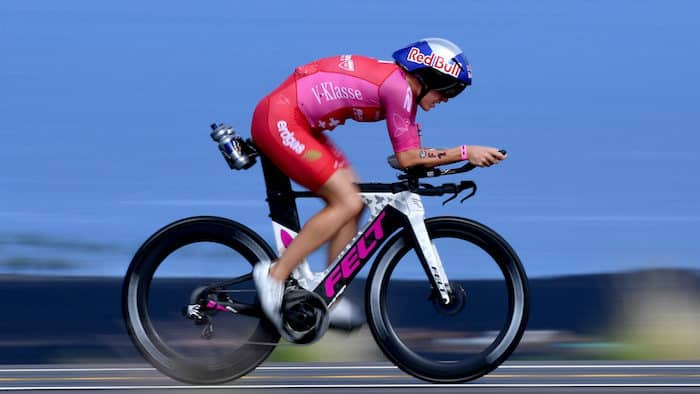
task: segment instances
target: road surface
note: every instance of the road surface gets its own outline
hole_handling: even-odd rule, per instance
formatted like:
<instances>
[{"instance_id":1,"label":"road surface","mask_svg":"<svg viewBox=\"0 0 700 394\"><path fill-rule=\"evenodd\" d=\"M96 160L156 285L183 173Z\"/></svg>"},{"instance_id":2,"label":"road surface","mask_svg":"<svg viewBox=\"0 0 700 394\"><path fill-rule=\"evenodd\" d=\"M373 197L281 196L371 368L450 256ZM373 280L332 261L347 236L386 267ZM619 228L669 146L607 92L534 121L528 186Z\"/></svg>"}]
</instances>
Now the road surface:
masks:
<instances>
[{"instance_id":1,"label":"road surface","mask_svg":"<svg viewBox=\"0 0 700 394\"><path fill-rule=\"evenodd\" d=\"M461 384L430 384L409 376L390 364L327 364L305 363L283 364L272 363L264 364L252 373L228 384L208 386L193 386L175 381L147 365L21 365L0 367L0 391L83 393L102 392L135 394L139 392L171 394L186 393L288 392L341 393L425 393L428 389L432 393L511 393L515 392L542 393L693 393L700 392L700 363L598 362L509 362L486 376L472 382Z\"/></svg>"}]
</instances>

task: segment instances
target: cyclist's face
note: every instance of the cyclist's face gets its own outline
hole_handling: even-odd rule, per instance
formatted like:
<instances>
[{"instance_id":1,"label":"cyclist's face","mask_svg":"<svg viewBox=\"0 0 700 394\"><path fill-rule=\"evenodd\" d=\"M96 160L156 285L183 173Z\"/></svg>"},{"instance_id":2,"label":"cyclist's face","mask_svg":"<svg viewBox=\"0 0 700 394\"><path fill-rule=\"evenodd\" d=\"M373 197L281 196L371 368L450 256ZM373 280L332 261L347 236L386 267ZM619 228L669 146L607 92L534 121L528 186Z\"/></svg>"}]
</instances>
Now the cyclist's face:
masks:
<instances>
[{"instance_id":1,"label":"cyclist's face","mask_svg":"<svg viewBox=\"0 0 700 394\"><path fill-rule=\"evenodd\" d=\"M424 111L428 111L435 107L439 103L448 101L448 99L441 95L438 91L430 90L421 100L419 104Z\"/></svg>"}]
</instances>

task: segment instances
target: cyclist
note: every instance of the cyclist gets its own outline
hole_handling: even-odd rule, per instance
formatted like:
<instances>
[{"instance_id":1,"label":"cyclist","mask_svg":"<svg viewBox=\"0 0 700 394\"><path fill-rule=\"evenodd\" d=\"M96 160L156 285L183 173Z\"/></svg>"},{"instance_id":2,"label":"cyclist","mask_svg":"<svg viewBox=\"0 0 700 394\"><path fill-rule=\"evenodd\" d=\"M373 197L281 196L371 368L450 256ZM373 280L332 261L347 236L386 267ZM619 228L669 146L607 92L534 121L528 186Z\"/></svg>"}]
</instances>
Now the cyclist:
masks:
<instances>
[{"instance_id":1,"label":"cyclist","mask_svg":"<svg viewBox=\"0 0 700 394\"><path fill-rule=\"evenodd\" d=\"M356 55L345 55L321 59L296 68L292 75L257 105L252 119L251 134L256 145L283 172L299 184L315 192L324 199L326 206L307 221L297 236L275 263L264 261L254 266L254 278L263 310L282 335L288 337L284 329L281 308L286 280L294 269L305 257L328 241L328 264L332 262L357 232L358 219L363 208L356 184L358 179L345 156L323 132L343 124L348 118L362 123L386 120L390 140L399 166L403 168L416 165L429 167L467 160L478 166L490 166L506 158L496 148L471 145L463 145L448 149L430 149L421 146L418 126L415 120L418 106L427 111L461 93L472 81L471 68L460 48L450 41L439 38L425 38L393 52L393 63ZM338 309L354 309L346 302L337 304L330 316L332 325Z\"/></svg>"}]
</instances>

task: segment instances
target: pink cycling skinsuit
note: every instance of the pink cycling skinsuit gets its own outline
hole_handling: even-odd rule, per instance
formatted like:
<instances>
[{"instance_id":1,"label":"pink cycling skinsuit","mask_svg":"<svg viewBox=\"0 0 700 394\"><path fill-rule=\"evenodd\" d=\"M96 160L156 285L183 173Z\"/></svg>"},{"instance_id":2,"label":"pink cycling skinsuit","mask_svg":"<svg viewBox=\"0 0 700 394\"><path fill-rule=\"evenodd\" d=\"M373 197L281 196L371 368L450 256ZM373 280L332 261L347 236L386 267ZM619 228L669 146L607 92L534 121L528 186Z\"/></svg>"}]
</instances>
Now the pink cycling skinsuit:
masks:
<instances>
[{"instance_id":1,"label":"pink cycling skinsuit","mask_svg":"<svg viewBox=\"0 0 700 394\"><path fill-rule=\"evenodd\" d=\"M324 130L330 130L350 119L360 122L373 122L386 119L390 139L395 153L420 147L418 128L415 121L417 107L403 70L393 63L355 55L344 55L318 60L295 69L294 73L274 91L260 101L254 112L251 129L252 138L257 147L277 166L294 181L316 192L337 169L346 167L348 163L343 155L324 134Z\"/></svg>"}]
</instances>

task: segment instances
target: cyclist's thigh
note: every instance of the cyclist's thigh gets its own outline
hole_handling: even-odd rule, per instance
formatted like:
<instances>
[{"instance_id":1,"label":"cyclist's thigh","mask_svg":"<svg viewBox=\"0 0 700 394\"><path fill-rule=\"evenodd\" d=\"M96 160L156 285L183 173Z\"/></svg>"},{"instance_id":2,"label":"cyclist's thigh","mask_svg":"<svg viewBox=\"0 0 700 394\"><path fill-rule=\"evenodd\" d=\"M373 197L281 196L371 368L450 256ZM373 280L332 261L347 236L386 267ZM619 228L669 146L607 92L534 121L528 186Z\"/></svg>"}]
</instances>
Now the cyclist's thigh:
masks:
<instances>
[{"instance_id":1,"label":"cyclist's thigh","mask_svg":"<svg viewBox=\"0 0 700 394\"><path fill-rule=\"evenodd\" d=\"M355 183L356 178L353 172L347 168L337 169L332 175L316 192L329 204L338 204L348 208L355 206L358 210L362 209L362 203L359 194L359 189Z\"/></svg>"},{"instance_id":2,"label":"cyclist's thigh","mask_svg":"<svg viewBox=\"0 0 700 394\"><path fill-rule=\"evenodd\" d=\"M323 134L317 134L311 131L306 121L293 103L288 100L280 99L279 95L285 92L276 93L262 101L255 110L251 132L254 142L276 166L293 180L303 186L313 191L317 191L331 176L339 168L343 168L344 164L337 160L343 155L334 147L327 145L324 138L318 138Z\"/></svg>"}]
</instances>

